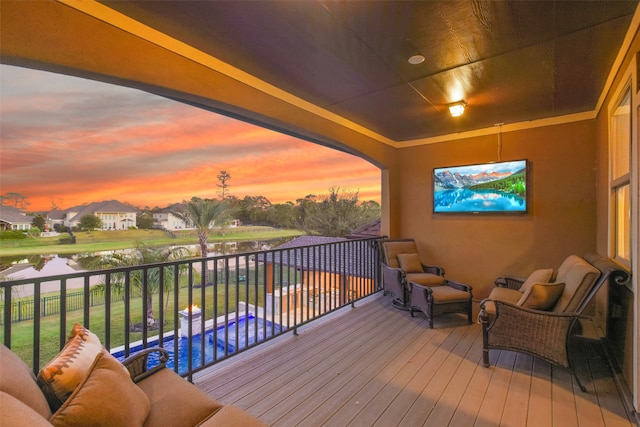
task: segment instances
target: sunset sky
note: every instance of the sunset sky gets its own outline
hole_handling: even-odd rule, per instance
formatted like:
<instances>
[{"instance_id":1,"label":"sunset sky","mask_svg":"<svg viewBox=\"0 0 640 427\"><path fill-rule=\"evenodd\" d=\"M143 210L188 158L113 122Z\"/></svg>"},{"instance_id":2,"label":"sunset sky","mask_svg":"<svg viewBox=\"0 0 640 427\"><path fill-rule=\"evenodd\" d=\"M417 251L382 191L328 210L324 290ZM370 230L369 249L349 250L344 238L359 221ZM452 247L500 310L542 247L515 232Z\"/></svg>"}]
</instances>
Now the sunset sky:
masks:
<instances>
[{"instance_id":1,"label":"sunset sky","mask_svg":"<svg viewBox=\"0 0 640 427\"><path fill-rule=\"evenodd\" d=\"M229 192L236 197L263 195L273 203L292 202L309 194L327 194L330 187L337 186L359 192L360 200L380 200L380 169L360 158L137 90L51 73L0 64L0 193L16 192L28 197L31 210L49 210L53 203L63 209L90 202L114 199L141 207L163 207L195 196L205 198L220 197L217 176L224 169L231 175Z\"/></svg>"}]
</instances>

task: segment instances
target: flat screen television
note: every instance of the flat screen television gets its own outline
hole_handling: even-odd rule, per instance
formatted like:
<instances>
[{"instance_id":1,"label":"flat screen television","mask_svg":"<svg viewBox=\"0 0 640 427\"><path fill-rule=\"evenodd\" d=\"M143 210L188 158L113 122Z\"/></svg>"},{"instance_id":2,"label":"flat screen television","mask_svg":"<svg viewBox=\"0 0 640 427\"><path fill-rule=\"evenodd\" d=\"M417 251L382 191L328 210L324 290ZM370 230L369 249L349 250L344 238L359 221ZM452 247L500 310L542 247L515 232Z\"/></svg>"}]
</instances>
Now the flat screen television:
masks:
<instances>
[{"instance_id":1,"label":"flat screen television","mask_svg":"<svg viewBox=\"0 0 640 427\"><path fill-rule=\"evenodd\" d=\"M527 199L528 170L527 159L514 161L434 168L433 173L433 213L527 213Z\"/></svg>"}]
</instances>

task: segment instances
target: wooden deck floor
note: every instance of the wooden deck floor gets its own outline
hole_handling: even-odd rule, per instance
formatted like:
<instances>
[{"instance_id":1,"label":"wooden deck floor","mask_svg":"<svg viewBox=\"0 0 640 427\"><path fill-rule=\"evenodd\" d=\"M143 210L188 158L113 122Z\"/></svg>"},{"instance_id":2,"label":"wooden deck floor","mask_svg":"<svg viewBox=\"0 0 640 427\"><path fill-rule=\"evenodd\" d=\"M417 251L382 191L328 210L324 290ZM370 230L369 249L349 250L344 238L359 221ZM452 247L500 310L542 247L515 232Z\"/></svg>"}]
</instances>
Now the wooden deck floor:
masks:
<instances>
[{"instance_id":1,"label":"wooden deck floor","mask_svg":"<svg viewBox=\"0 0 640 427\"><path fill-rule=\"evenodd\" d=\"M392 308L388 297L377 295L299 329L299 335L288 334L221 363L195 377L194 383L214 398L226 404L235 404L272 426L455 426L555 426L560 427L635 426L626 412L602 353L592 341L578 340L574 358L580 377L589 392L582 393L568 372L531 357L506 351L491 351L492 367L484 368L481 363L482 336L479 325L468 325L462 315L447 315L435 320L435 329L428 329L423 315L412 319L408 313Z\"/></svg>"}]
</instances>

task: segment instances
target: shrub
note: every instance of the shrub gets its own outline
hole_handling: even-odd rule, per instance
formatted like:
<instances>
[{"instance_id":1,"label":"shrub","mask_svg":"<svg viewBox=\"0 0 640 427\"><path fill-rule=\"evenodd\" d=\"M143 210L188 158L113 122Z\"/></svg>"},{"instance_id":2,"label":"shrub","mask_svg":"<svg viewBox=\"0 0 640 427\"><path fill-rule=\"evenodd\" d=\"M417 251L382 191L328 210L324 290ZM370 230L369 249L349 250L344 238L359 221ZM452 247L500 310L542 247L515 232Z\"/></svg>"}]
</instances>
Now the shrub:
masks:
<instances>
[{"instance_id":1,"label":"shrub","mask_svg":"<svg viewBox=\"0 0 640 427\"><path fill-rule=\"evenodd\" d=\"M60 244L76 244L75 237L68 236L64 236L59 239Z\"/></svg>"},{"instance_id":2,"label":"shrub","mask_svg":"<svg viewBox=\"0 0 640 427\"><path fill-rule=\"evenodd\" d=\"M27 234L25 232L16 230L8 230L0 232L0 239L5 240L16 240L25 239L27 238Z\"/></svg>"}]
</instances>

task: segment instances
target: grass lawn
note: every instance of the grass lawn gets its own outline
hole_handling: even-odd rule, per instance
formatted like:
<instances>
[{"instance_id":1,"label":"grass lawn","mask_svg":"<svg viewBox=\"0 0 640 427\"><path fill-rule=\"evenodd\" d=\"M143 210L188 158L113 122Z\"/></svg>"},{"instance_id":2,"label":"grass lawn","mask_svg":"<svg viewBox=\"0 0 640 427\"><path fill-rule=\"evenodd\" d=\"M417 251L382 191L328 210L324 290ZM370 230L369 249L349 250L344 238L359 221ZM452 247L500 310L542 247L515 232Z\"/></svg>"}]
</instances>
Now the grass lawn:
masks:
<instances>
[{"instance_id":1,"label":"grass lawn","mask_svg":"<svg viewBox=\"0 0 640 427\"><path fill-rule=\"evenodd\" d=\"M46 254L65 254L88 253L112 250L133 248L142 243L149 246L158 246L198 244L198 238L193 230L174 231L175 237L171 237L161 230L120 230L118 231L103 231L81 232L74 233L77 244L60 244L60 238L68 235L62 235L55 237L43 237L14 240L0 240L0 257L24 256ZM277 229L272 227L262 227L253 226L249 227L228 228L223 235L220 230L213 230L209 237L209 243L229 241L245 241L264 240L299 236L305 233L298 230Z\"/></svg>"},{"instance_id":2,"label":"grass lawn","mask_svg":"<svg viewBox=\"0 0 640 427\"><path fill-rule=\"evenodd\" d=\"M220 285L216 294L213 287L199 288L192 289L192 303L204 309L205 319L212 319L212 309L216 306L216 316L225 315L225 305L233 313L237 300L264 307L264 287L261 274L259 274L257 293L253 276L245 283L241 283L237 288L230 284L228 292ZM61 345L60 314L40 318L40 368L58 353ZM65 338L75 322L86 326L100 337L102 343L106 344L105 305L90 306L89 323L84 318L84 310L77 310L66 313L66 327L63 335ZM30 365L33 358L33 346L34 328L33 321L12 323L11 348L19 357ZM129 328L125 321L125 308L123 300L111 304L110 335L110 348L115 348L125 343L125 331ZM174 293L165 294L165 322L164 333L174 329ZM130 324L142 323L143 316L141 297L132 297L130 301ZM188 306L188 287L184 284L178 291L178 311ZM142 333L130 331L129 342L134 342L142 339ZM159 295L154 295L154 312L158 317L159 309ZM0 327L0 342L4 337L4 330ZM148 331L149 336L157 335L157 331ZM217 293L217 304L214 304L214 297Z\"/></svg>"}]
</instances>

